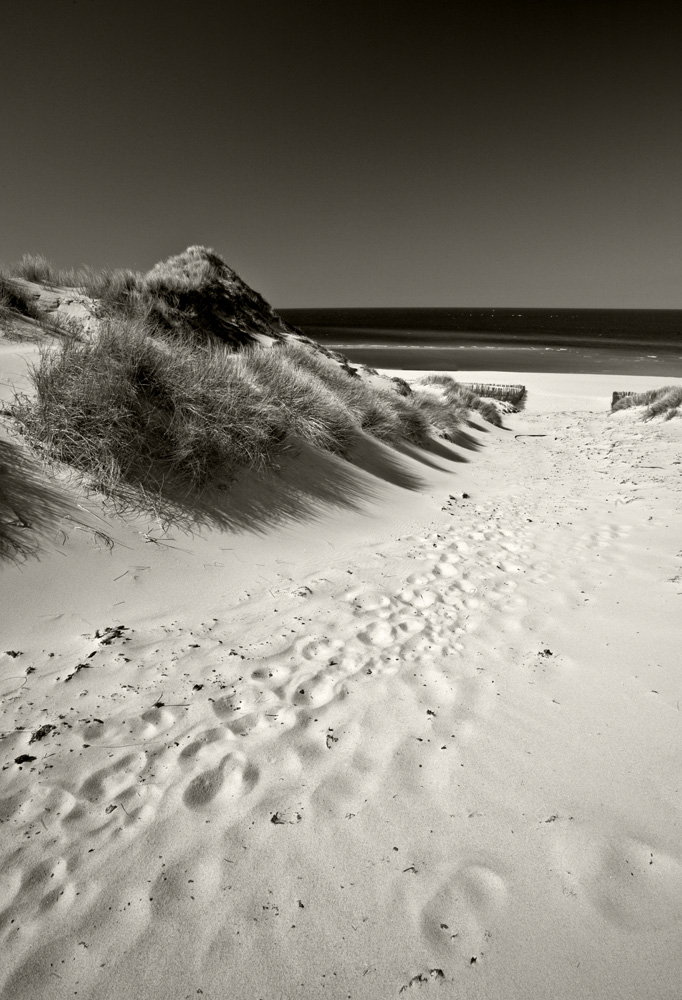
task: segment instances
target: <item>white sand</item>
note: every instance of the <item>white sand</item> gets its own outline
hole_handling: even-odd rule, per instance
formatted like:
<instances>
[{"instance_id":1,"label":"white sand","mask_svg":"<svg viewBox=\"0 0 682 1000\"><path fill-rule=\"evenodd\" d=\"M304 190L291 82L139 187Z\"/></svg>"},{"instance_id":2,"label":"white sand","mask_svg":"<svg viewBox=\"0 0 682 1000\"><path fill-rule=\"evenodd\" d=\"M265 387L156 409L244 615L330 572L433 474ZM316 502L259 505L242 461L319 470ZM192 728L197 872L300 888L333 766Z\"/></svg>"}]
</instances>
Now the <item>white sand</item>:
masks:
<instances>
[{"instance_id":1,"label":"white sand","mask_svg":"<svg viewBox=\"0 0 682 1000\"><path fill-rule=\"evenodd\" d=\"M282 484L263 483L243 489L233 517L239 532L162 533L149 521L124 523L93 506L71 512L114 536L115 546L65 517L47 538L40 560L0 569L2 636L1 655L0 925L4 1000L96 998L275 1000L338 998L666 998L678 1000L682 978L682 843L680 665L682 421L642 424L632 411L608 416L611 390L653 386L655 378L471 373L461 379L526 383L531 390L527 411L506 417L506 429L476 428L449 455L403 455L368 446L364 470L303 454ZM420 489L404 489L405 477L419 477Z\"/></svg>"}]
</instances>

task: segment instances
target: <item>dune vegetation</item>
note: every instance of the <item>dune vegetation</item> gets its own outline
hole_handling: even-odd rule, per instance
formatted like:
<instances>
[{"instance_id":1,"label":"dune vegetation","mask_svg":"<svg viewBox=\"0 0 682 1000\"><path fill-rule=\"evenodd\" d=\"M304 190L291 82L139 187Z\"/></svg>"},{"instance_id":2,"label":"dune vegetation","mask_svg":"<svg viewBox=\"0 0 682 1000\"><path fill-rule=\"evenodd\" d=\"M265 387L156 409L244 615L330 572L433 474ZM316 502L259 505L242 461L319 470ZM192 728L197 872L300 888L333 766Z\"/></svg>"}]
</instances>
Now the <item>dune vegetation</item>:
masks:
<instances>
[{"instance_id":1,"label":"dune vegetation","mask_svg":"<svg viewBox=\"0 0 682 1000\"><path fill-rule=\"evenodd\" d=\"M352 458L353 445L363 433L392 446L405 442L428 447L433 433L452 441L471 409L498 427L502 421L497 407L447 376L434 376L422 382L441 391L413 391L407 383L352 366L345 357L321 347L287 324L212 251L194 246L142 275L132 272L57 271L42 257L25 257L15 276L26 281L63 287L70 283L91 300L98 331L93 336L69 337L43 349L31 375L34 391L16 398L10 410L27 442L49 462L64 464L82 475L89 485L125 508L151 510L168 520L192 510L193 500L205 490L227 490L246 470L274 467L283 453L301 440L344 458Z\"/></svg>"},{"instance_id":2,"label":"dune vegetation","mask_svg":"<svg viewBox=\"0 0 682 1000\"><path fill-rule=\"evenodd\" d=\"M133 319L104 320L98 338L84 342L71 341L44 351L31 376L36 393L16 398L12 411L28 441L38 448L46 458L68 465L87 477L92 487L126 507L145 507L163 514L208 484L224 486L242 466L257 467L269 462L288 435L286 417L244 373L242 359L213 347L191 348L187 344L150 336L147 323Z\"/></svg>"},{"instance_id":3,"label":"dune vegetation","mask_svg":"<svg viewBox=\"0 0 682 1000\"><path fill-rule=\"evenodd\" d=\"M679 415L679 410L682 403L682 386L665 386L658 389L649 390L642 393L632 393L624 394L613 401L612 412L639 406L647 407L641 416L644 421L650 420L657 416L662 415L664 420L669 420Z\"/></svg>"},{"instance_id":4,"label":"dune vegetation","mask_svg":"<svg viewBox=\"0 0 682 1000\"><path fill-rule=\"evenodd\" d=\"M486 421L496 426L501 426L502 420L500 413L492 400L484 399L448 375L434 374L421 378L418 384L422 386L439 386L443 392L443 398L446 403L456 408L477 410Z\"/></svg>"},{"instance_id":5,"label":"dune vegetation","mask_svg":"<svg viewBox=\"0 0 682 1000\"><path fill-rule=\"evenodd\" d=\"M0 319L8 319L14 314L35 319L40 319L42 315L33 298L21 284L13 280L10 276L0 273Z\"/></svg>"}]
</instances>

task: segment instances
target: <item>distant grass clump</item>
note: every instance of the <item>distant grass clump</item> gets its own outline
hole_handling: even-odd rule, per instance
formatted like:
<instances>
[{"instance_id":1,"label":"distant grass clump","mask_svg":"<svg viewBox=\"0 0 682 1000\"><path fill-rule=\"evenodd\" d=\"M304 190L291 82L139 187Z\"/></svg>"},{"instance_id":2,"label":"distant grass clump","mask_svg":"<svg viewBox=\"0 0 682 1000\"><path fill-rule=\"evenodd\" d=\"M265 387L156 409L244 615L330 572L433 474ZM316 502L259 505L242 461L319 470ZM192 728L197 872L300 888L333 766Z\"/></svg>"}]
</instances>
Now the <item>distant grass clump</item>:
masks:
<instances>
[{"instance_id":1,"label":"distant grass clump","mask_svg":"<svg viewBox=\"0 0 682 1000\"><path fill-rule=\"evenodd\" d=\"M49 284L53 284L57 283L57 270L45 256L41 254L27 253L22 256L21 260L12 267L12 273L28 281Z\"/></svg>"},{"instance_id":2,"label":"distant grass clump","mask_svg":"<svg viewBox=\"0 0 682 1000\"><path fill-rule=\"evenodd\" d=\"M149 311L149 304L144 297L143 277L140 273L127 269L98 269L88 266L73 268L59 268L41 254L27 253L4 274L0 281L11 281L13 277L44 285L77 290L96 301L99 313L109 316L141 317Z\"/></svg>"},{"instance_id":3,"label":"distant grass clump","mask_svg":"<svg viewBox=\"0 0 682 1000\"><path fill-rule=\"evenodd\" d=\"M476 409L486 421L496 426L502 426L502 418L495 404L491 400L483 399L474 392L457 382L451 376L435 374L423 377L418 384L425 386L430 385L437 385L443 389L446 402L464 409Z\"/></svg>"},{"instance_id":4,"label":"distant grass clump","mask_svg":"<svg viewBox=\"0 0 682 1000\"><path fill-rule=\"evenodd\" d=\"M467 418L467 408L458 401L447 403L428 393L417 393L410 398L428 425L433 426L447 441L456 442L461 423Z\"/></svg>"},{"instance_id":5,"label":"distant grass clump","mask_svg":"<svg viewBox=\"0 0 682 1000\"><path fill-rule=\"evenodd\" d=\"M148 328L137 320L104 321L98 338L94 342L68 343L44 352L32 376L36 392L34 398L20 397L12 409L30 441L40 446L51 459L66 463L88 476L94 487L125 506L162 509L210 485L226 485L243 466L259 467L270 462L288 433L281 408L268 401L258 387L245 379L228 354L217 349L189 350L186 345L150 336Z\"/></svg>"},{"instance_id":6,"label":"distant grass clump","mask_svg":"<svg viewBox=\"0 0 682 1000\"><path fill-rule=\"evenodd\" d=\"M647 421L659 415L663 415L664 420L669 420L679 415L679 409L682 404L682 386L668 386L658 389L651 390L641 393L634 393L621 396L612 404L612 412L636 406L647 406L641 418Z\"/></svg>"}]
</instances>

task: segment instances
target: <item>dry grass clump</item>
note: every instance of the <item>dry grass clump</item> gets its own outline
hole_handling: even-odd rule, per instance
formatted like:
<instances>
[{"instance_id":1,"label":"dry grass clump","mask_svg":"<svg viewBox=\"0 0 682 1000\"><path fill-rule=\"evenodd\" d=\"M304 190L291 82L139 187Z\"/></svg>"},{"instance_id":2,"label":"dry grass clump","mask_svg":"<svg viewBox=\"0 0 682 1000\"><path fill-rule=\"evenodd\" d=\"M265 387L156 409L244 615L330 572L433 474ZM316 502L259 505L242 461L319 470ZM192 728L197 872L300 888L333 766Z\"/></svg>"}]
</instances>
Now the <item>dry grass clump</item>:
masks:
<instances>
[{"instance_id":1,"label":"dry grass clump","mask_svg":"<svg viewBox=\"0 0 682 1000\"><path fill-rule=\"evenodd\" d=\"M86 294L96 301L104 314L110 316L142 317L145 313L142 291L142 276L137 272L128 269L98 270L93 269L84 274L82 287Z\"/></svg>"},{"instance_id":2,"label":"dry grass clump","mask_svg":"<svg viewBox=\"0 0 682 1000\"><path fill-rule=\"evenodd\" d=\"M269 462L286 437L287 429L281 409L274 405L258 387L244 379L224 351L213 349L192 350L180 342L173 343L150 336L148 327L136 320L105 321L95 342L61 344L60 349L44 351L32 375L36 397L19 397L12 410L31 442L40 446L51 459L68 464L88 476L94 487L125 506L162 509L167 498L183 499L207 486L223 484L244 466L257 467Z\"/></svg>"},{"instance_id":3,"label":"dry grass clump","mask_svg":"<svg viewBox=\"0 0 682 1000\"><path fill-rule=\"evenodd\" d=\"M621 396L612 403L612 412L636 406L647 406L641 418L646 422L661 414L666 421L679 415L679 408L682 404L682 386L667 386L652 390L641 393L633 393Z\"/></svg>"},{"instance_id":4,"label":"dry grass clump","mask_svg":"<svg viewBox=\"0 0 682 1000\"><path fill-rule=\"evenodd\" d=\"M356 437L359 426L355 416L344 402L316 376L299 366L282 352L267 348L252 348L231 356L235 372L248 384L253 384L266 399L282 411L285 424L292 432L323 449L345 456Z\"/></svg>"},{"instance_id":5,"label":"dry grass clump","mask_svg":"<svg viewBox=\"0 0 682 1000\"><path fill-rule=\"evenodd\" d=\"M72 288L82 288L86 283L89 275L94 272L88 267L76 268L58 268L42 254L25 253L19 262L13 264L10 269L12 275L34 283Z\"/></svg>"},{"instance_id":6,"label":"dry grass clump","mask_svg":"<svg viewBox=\"0 0 682 1000\"><path fill-rule=\"evenodd\" d=\"M109 272L103 271L98 271L91 267L58 267L40 253L25 253L19 262L13 265L9 270L16 277L42 285L55 285L65 288L72 288L87 289L91 286L96 287L99 279Z\"/></svg>"},{"instance_id":7,"label":"dry grass clump","mask_svg":"<svg viewBox=\"0 0 682 1000\"><path fill-rule=\"evenodd\" d=\"M43 330L49 334L53 334L73 340L84 340L84 330L82 321L75 317L66 315L57 310L43 313L40 318L40 324Z\"/></svg>"},{"instance_id":8,"label":"dry grass clump","mask_svg":"<svg viewBox=\"0 0 682 1000\"><path fill-rule=\"evenodd\" d=\"M425 386L430 385L436 385L442 388L444 397L449 404L463 408L477 410L486 421L496 426L502 426L502 419L498 409L492 401L482 398L472 391L454 380L451 376L436 374L431 374L420 379L418 384Z\"/></svg>"},{"instance_id":9,"label":"dry grass clump","mask_svg":"<svg viewBox=\"0 0 682 1000\"><path fill-rule=\"evenodd\" d=\"M412 394L412 388L406 380L398 376L390 377L390 380L393 384L393 388L402 396L407 397Z\"/></svg>"},{"instance_id":10,"label":"dry grass clump","mask_svg":"<svg viewBox=\"0 0 682 1000\"><path fill-rule=\"evenodd\" d=\"M325 384L350 410L363 430L381 440L395 443L403 438L420 445L426 444L429 436L429 426L424 417L409 399L390 389L379 389L351 375L344 369L321 353L294 342L287 342L275 348L277 354L290 360Z\"/></svg>"},{"instance_id":11,"label":"dry grass clump","mask_svg":"<svg viewBox=\"0 0 682 1000\"><path fill-rule=\"evenodd\" d=\"M253 333L268 333L286 326L261 296L242 281L214 250L194 245L185 251L158 264L140 279L139 301L141 309L147 312L156 324L167 330L188 334L201 340L214 338L233 348L241 348L254 342Z\"/></svg>"},{"instance_id":12,"label":"dry grass clump","mask_svg":"<svg viewBox=\"0 0 682 1000\"><path fill-rule=\"evenodd\" d=\"M21 277L28 281L49 284L57 284L57 270L45 256L41 254L27 253L22 256L20 261L12 266L11 270L14 275Z\"/></svg>"},{"instance_id":13,"label":"dry grass clump","mask_svg":"<svg viewBox=\"0 0 682 1000\"><path fill-rule=\"evenodd\" d=\"M467 408L458 401L448 402L429 393L423 393L415 392L410 398L429 426L434 427L447 441L456 442L461 423L467 418Z\"/></svg>"},{"instance_id":14,"label":"dry grass clump","mask_svg":"<svg viewBox=\"0 0 682 1000\"><path fill-rule=\"evenodd\" d=\"M59 268L42 255L27 253L10 268L8 273L0 278L0 282L11 282L12 277L49 286L78 289L97 302L100 311L106 315L143 316L148 310L148 303L144 298L142 275L129 269L98 269L88 266L76 268Z\"/></svg>"}]
</instances>

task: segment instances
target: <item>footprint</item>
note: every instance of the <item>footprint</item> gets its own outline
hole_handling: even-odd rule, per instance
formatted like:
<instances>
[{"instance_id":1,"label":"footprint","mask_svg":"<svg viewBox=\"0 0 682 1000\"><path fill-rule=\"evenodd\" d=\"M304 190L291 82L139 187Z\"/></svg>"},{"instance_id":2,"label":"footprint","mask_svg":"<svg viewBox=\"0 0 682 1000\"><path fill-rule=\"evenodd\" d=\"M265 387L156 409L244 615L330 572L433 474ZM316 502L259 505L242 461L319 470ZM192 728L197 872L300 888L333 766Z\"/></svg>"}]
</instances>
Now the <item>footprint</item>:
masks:
<instances>
[{"instance_id":1,"label":"footprint","mask_svg":"<svg viewBox=\"0 0 682 1000\"><path fill-rule=\"evenodd\" d=\"M457 577L461 571L460 567L448 559L447 561L441 561L434 565L433 569L433 573L436 578L440 577L449 579Z\"/></svg>"},{"instance_id":2,"label":"footprint","mask_svg":"<svg viewBox=\"0 0 682 1000\"><path fill-rule=\"evenodd\" d=\"M79 790L79 794L89 802L94 803L106 798L113 798L123 788L130 783L131 773L139 774L146 762L146 755L143 751L127 754L111 765L97 770L84 781Z\"/></svg>"},{"instance_id":3,"label":"footprint","mask_svg":"<svg viewBox=\"0 0 682 1000\"><path fill-rule=\"evenodd\" d=\"M353 606L357 611L374 611L386 608L390 606L390 599L384 594L374 590L364 591L355 590L348 593L346 598Z\"/></svg>"},{"instance_id":4,"label":"footprint","mask_svg":"<svg viewBox=\"0 0 682 1000\"><path fill-rule=\"evenodd\" d=\"M431 898L421 913L421 932L426 944L444 957L450 954L453 948L469 963L478 962L486 953L493 936L497 918L507 904L508 889L504 878L489 866L483 863L469 862L459 867L452 876Z\"/></svg>"},{"instance_id":5,"label":"footprint","mask_svg":"<svg viewBox=\"0 0 682 1000\"><path fill-rule=\"evenodd\" d=\"M344 645L341 640L332 640L325 638L310 641L305 639L298 647L298 651L303 658L307 660L325 660L331 658L340 653Z\"/></svg>"},{"instance_id":6,"label":"footprint","mask_svg":"<svg viewBox=\"0 0 682 1000\"><path fill-rule=\"evenodd\" d=\"M224 729L216 727L199 733L180 753L179 760L185 763L192 761L198 757L206 747L219 741L224 738Z\"/></svg>"},{"instance_id":7,"label":"footprint","mask_svg":"<svg viewBox=\"0 0 682 1000\"><path fill-rule=\"evenodd\" d=\"M297 706L307 706L319 708L342 696L344 680L351 671L347 670L344 672L329 667L313 675L298 679L289 696L290 703Z\"/></svg>"},{"instance_id":8,"label":"footprint","mask_svg":"<svg viewBox=\"0 0 682 1000\"><path fill-rule=\"evenodd\" d=\"M369 626L358 634L358 639L367 645L382 648L386 648L395 642L395 634L393 628L386 622L380 621L376 621L369 624Z\"/></svg>"},{"instance_id":9,"label":"footprint","mask_svg":"<svg viewBox=\"0 0 682 1000\"><path fill-rule=\"evenodd\" d=\"M432 590L415 588L411 588L401 591L398 595L403 602L418 609L426 609L437 603L441 599L439 594Z\"/></svg>"},{"instance_id":10,"label":"footprint","mask_svg":"<svg viewBox=\"0 0 682 1000\"><path fill-rule=\"evenodd\" d=\"M259 771L255 766L247 763L243 755L227 753L216 767L204 771L191 780L183 795L183 803L192 810L199 810L207 806L220 794L232 798L239 798L249 793L259 781Z\"/></svg>"},{"instance_id":11,"label":"footprint","mask_svg":"<svg viewBox=\"0 0 682 1000\"><path fill-rule=\"evenodd\" d=\"M645 929L660 930L682 921L682 860L675 857L638 838L625 835L606 836L590 829L572 824L563 831L557 847L566 888L570 893L586 898L608 923L629 930Z\"/></svg>"}]
</instances>

